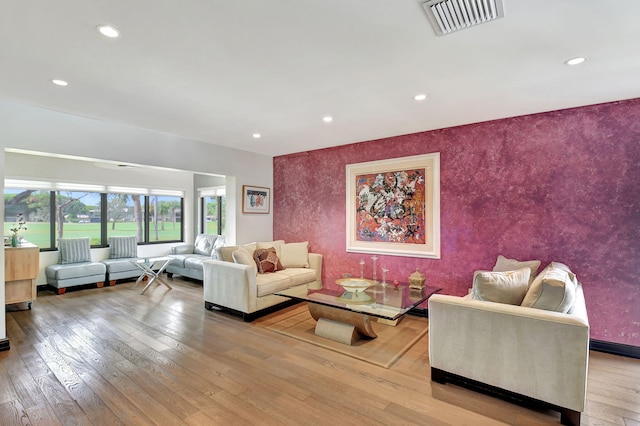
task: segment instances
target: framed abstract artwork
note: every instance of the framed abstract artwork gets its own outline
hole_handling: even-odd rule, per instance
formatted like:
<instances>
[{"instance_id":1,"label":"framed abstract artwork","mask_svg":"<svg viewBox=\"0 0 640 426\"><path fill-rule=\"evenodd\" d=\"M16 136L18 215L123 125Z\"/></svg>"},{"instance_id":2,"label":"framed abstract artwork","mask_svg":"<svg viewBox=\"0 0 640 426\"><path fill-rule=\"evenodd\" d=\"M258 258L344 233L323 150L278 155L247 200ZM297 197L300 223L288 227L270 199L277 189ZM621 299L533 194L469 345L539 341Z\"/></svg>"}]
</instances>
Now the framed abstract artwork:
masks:
<instances>
[{"instance_id":1,"label":"framed abstract artwork","mask_svg":"<svg viewBox=\"0 0 640 426\"><path fill-rule=\"evenodd\" d=\"M270 188L245 185L243 185L242 190L243 195L242 202L242 212L250 214L268 214L270 211Z\"/></svg>"},{"instance_id":2,"label":"framed abstract artwork","mask_svg":"<svg viewBox=\"0 0 640 426\"><path fill-rule=\"evenodd\" d=\"M367 253L440 259L440 153L431 153L422 155L346 165L346 248L348 252Z\"/></svg>"}]
</instances>

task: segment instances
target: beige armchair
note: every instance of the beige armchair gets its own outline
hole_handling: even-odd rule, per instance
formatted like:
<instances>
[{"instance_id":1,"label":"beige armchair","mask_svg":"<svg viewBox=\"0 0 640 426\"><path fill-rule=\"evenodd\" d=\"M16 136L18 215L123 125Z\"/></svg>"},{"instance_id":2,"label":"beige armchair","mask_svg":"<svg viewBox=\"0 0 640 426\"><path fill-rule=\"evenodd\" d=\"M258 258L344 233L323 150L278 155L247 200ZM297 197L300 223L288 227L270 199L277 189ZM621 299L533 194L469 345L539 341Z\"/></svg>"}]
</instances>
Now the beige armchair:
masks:
<instances>
[{"instance_id":1,"label":"beige armchair","mask_svg":"<svg viewBox=\"0 0 640 426\"><path fill-rule=\"evenodd\" d=\"M431 366L431 380L444 384L449 379L464 378L551 404L551 408L561 411L561 423L571 425L580 425L580 414L585 407L589 341L589 326L582 287L578 284L574 302L568 314L514 305L477 300L466 297L435 295L429 299L429 354Z\"/></svg>"}]
</instances>

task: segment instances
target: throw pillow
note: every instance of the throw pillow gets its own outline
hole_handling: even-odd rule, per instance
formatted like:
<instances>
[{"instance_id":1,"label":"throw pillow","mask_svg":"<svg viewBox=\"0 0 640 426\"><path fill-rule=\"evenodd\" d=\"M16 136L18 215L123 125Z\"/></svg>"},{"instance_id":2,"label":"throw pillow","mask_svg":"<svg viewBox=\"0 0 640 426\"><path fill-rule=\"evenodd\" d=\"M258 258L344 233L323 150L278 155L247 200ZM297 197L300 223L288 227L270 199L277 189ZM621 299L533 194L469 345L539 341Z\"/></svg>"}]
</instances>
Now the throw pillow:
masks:
<instances>
[{"instance_id":1,"label":"throw pillow","mask_svg":"<svg viewBox=\"0 0 640 426\"><path fill-rule=\"evenodd\" d=\"M475 271L472 290L472 299L481 300L514 305L520 305L525 297L529 283L530 268L522 268L518 270L501 272Z\"/></svg>"},{"instance_id":2,"label":"throw pillow","mask_svg":"<svg viewBox=\"0 0 640 426\"><path fill-rule=\"evenodd\" d=\"M222 246L224 247L219 247L215 249L216 255L218 260L229 262L234 262L234 260L232 256L233 252L239 248L238 246ZM252 260L252 254L250 254L251 258Z\"/></svg>"},{"instance_id":3,"label":"throw pillow","mask_svg":"<svg viewBox=\"0 0 640 426\"><path fill-rule=\"evenodd\" d=\"M539 260L521 261L514 259L510 259L503 256L499 255L497 259L496 263L493 269L494 272L501 272L517 270L525 267L530 269L530 275L529 279L531 283L536 276L541 263Z\"/></svg>"},{"instance_id":4,"label":"throw pillow","mask_svg":"<svg viewBox=\"0 0 640 426\"><path fill-rule=\"evenodd\" d=\"M285 243L284 240L274 240L276 241L262 242L257 242L256 245L256 249L262 249L271 248L271 247L275 248L276 254L280 259L281 257L281 246Z\"/></svg>"},{"instance_id":5,"label":"throw pillow","mask_svg":"<svg viewBox=\"0 0 640 426\"><path fill-rule=\"evenodd\" d=\"M232 258L233 262L239 264L249 266L253 269L255 274L257 274L257 270L256 263L253 258L252 254L244 247L240 247L235 249L232 254Z\"/></svg>"},{"instance_id":6,"label":"throw pillow","mask_svg":"<svg viewBox=\"0 0 640 426\"><path fill-rule=\"evenodd\" d=\"M576 286L571 279L567 271L557 268L555 268L550 265L541 272L532 283L521 305L527 307L565 313L569 311L573 304L575 299Z\"/></svg>"},{"instance_id":7,"label":"throw pillow","mask_svg":"<svg viewBox=\"0 0 640 426\"><path fill-rule=\"evenodd\" d=\"M552 261L550 265L551 267L563 270L567 272L569 276L569 277L576 286L578 285L578 281L576 276L570 269L567 265L559 262L554 262Z\"/></svg>"},{"instance_id":8,"label":"throw pillow","mask_svg":"<svg viewBox=\"0 0 640 426\"><path fill-rule=\"evenodd\" d=\"M59 264L66 264L86 262L91 262L90 241L88 236L84 238L76 238L60 239L58 240Z\"/></svg>"},{"instance_id":9,"label":"throw pillow","mask_svg":"<svg viewBox=\"0 0 640 426\"><path fill-rule=\"evenodd\" d=\"M274 247L262 249L257 249L254 253L254 259L257 265L258 269L258 273L264 274L262 273L274 272L285 269L282 265L277 255Z\"/></svg>"},{"instance_id":10,"label":"throw pillow","mask_svg":"<svg viewBox=\"0 0 640 426\"><path fill-rule=\"evenodd\" d=\"M208 256L211 256L215 245L216 240L218 239L218 235L206 234L199 234L196 238L194 245L194 249L193 253L196 254Z\"/></svg>"},{"instance_id":11,"label":"throw pillow","mask_svg":"<svg viewBox=\"0 0 640 426\"><path fill-rule=\"evenodd\" d=\"M281 254L280 257L283 267L288 268L309 268L308 246L308 242L304 242L283 244L280 249Z\"/></svg>"},{"instance_id":12,"label":"throw pillow","mask_svg":"<svg viewBox=\"0 0 640 426\"><path fill-rule=\"evenodd\" d=\"M247 244L241 246L248 250L251 254L253 254L257 248L257 243L255 242Z\"/></svg>"},{"instance_id":13,"label":"throw pillow","mask_svg":"<svg viewBox=\"0 0 640 426\"><path fill-rule=\"evenodd\" d=\"M109 237L109 254L111 259L126 258L137 258L137 236L115 236L113 237Z\"/></svg>"}]
</instances>

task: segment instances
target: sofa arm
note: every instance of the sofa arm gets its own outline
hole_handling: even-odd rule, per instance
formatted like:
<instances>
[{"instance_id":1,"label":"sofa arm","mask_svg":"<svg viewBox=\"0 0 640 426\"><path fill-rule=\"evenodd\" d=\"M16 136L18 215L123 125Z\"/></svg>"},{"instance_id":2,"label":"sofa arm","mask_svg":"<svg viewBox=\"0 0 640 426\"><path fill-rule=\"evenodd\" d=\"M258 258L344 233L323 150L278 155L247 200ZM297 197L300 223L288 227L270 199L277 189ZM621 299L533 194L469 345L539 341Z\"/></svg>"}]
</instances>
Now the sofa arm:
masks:
<instances>
[{"instance_id":1,"label":"sofa arm","mask_svg":"<svg viewBox=\"0 0 640 426\"><path fill-rule=\"evenodd\" d=\"M431 367L580 412L584 410L589 347L589 326L586 315L573 315L503 304L435 294L429 300L429 354ZM575 303L584 303L581 287Z\"/></svg>"},{"instance_id":2,"label":"sofa arm","mask_svg":"<svg viewBox=\"0 0 640 426\"><path fill-rule=\"evenodd\" d=\"M202 262L203 266L203 273L204 301L246 313L250 313L256 310L257 291L255 269L249 266L235 263L217 260L207 260Z\"/></svg>"},{"instance_id":3,"label":"sofa arm","mask_svg":"<svg viewBox=\"0 0 640 426\"><path fill-rule=\"evenodd\" d=\"M313 289L318 289L322 288L322 267L323 257L321 254L313 253L308 253L309 261L309 267L315 271L316 275L316 279L314 283L309 284L309 287Z\"/></svg>"},{"instance_id":4,"label":"sofa arm","mask_svg":"<svg viewBox=\"0 0 640 426\"><path fill-rule=\"evenodd\" d=\"M172 255L183 254L193 254L195 245L186 244L182 244L184 245L180 245L171 247L171 253Z\"/></svg>"}]
</instances>

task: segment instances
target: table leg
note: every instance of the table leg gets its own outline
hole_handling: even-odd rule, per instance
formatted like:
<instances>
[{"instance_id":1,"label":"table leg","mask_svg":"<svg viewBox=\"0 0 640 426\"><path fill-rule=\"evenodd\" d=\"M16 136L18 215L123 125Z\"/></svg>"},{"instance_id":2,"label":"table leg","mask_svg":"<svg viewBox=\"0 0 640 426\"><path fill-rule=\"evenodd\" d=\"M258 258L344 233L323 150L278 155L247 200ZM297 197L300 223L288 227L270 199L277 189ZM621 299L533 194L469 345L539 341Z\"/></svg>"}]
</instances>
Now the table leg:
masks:
<instances>
[{"instance_id":1,"label":"table leg","mask_svg":"<svg viewBox=\"0 0 640 426\"><path fill-rule=\"evenodd\" d=\"M153 270L151 265L141 264L146 270L145 274L149 277L149 281L140 294L144 294L147 289L151 286L151 284L157 280L160 283L164 285L171 290L172 288L168 283L163 280L160 276L166 268L170 262L170 260L166 260L157 272Z\"/></svg>"}]
</instances>

